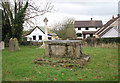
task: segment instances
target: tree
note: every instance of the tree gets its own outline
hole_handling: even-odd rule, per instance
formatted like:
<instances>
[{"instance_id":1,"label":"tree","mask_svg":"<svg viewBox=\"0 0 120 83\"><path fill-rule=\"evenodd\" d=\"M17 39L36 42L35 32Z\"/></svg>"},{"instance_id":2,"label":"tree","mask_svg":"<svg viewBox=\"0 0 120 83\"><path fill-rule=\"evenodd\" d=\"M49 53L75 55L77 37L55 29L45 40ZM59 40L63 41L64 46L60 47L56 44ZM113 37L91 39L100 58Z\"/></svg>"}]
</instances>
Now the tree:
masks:
<instances>
[{"instance_id":1,"label":"tree","mask_svg":"<svg viewBox=\"0 0 120 83\"><path fill-rule=\"evenodd\" d=\"M69 18L65 19L65 21L63 23L59 23L55 25L54 31L60 38L65 39L76 39L77 35L76 37L76 33L74 27L74 19L72 18Z\"/></svg>"},{"instance_id":2,"label":"tree","mask_svg":"<svg viewBox=\"0 0 120 83\"><path fill-rule=\"evenodd\" d=\"M2 10L0 8L0 41L2 41Z\"/></svg>"},{"instance_id":3,"label":"tree","mask_svg":"<svg viewBox=\"0 0 120 83\"><path fill-rule=\"evenodd\" d=\"M9 40L12 36L12 34L10 22L7 14L4 12L6 10L2 10L2 20L1 18L2 22L2 41L3 41L7 42L4 44L7 44Z\"/></svg>"},{"instance_id":4,"label":"tree","mask_svg":"<svg viewBox=\"0 0 120 83\"><path fill-rule=\"evenodd\" d=\"M28 6L28 0L23 6L23 3L19 2L17 4L17 1L14 1L14 8L13 6L14 10L15 11L12 11L12 7L10 3L11 2L3 2L2 0L1 6L2 4L3 12L2 13L3 17L3 21L2 26L3 24L3 41L4 39L4 38L8 37L7 40L12 37L13 38L17 38L20 42L23 30L23 25L25 16L26 10Z\"/></svg>"},{"instance_id":5,"label":"tree","mask_svg":"<svg viewBox=\"0 0 120 83\"><path fill-rule=\"evenodd\" d=\"M33 2L34 1L28 0L21 2L19 1L21 0L13 0L13 3L8 2L4 2L3 0L1 1L2 13L2 19L3 23L2 21L3 28L2 26L3 32L3 42L6 38L8 41L11 37L13 38L17 38L19 42L20 40L21 42L21 39L23 31L23 27L24 23L26 23L30 25L32 23L33 23L31 19L35 18L36 17L44 14L51 11L53 7L54 6L52 6L48 3L46 3L45 8L41 9L36 6Z\"/></svg>"}]
</instances>

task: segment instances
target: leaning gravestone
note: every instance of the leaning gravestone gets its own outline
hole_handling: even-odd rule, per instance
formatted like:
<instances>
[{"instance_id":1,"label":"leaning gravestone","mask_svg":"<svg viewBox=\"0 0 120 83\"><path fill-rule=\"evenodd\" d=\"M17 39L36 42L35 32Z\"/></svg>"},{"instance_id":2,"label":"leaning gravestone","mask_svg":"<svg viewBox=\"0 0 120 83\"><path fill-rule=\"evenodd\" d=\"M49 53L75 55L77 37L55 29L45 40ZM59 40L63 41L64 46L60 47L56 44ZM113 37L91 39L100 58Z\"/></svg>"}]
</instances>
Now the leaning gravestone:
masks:
<instances>
[{"instance_id":1,"label":"leaning gravestone","mask_svg":"<svg viewBox=\"0 0 120 83\"><path fill-rule=\"evenodd\" d=\"M17 38L13 38L15 39L11 38L9 41L9 51L13 51L21 49L19 47Z\"/></svg>"},{"instance_id":2,"label":"leaning gravestone","mask_svg":"<svg viewBox=\"0 0 120 83\"><path fill-rule=\"evenodd\" d=\"M14 40L15 46L15 50L19 50L20 48L19 47L17 38L12 39Z\"/></svg>"}]
</instances>

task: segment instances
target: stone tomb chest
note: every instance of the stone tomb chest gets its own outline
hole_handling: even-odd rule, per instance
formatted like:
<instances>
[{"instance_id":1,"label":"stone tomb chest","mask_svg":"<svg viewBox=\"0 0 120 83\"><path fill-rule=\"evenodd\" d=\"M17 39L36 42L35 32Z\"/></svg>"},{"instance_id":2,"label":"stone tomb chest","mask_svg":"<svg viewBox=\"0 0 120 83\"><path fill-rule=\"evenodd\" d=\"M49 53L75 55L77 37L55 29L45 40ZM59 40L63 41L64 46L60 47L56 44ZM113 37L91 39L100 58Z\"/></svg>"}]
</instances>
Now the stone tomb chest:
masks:
<instances>
[{"instance_id":1,"label":"stone tomb chest","mask_svg":"<svg viewBox=\"0 0 120 83\"><path fill-rule=\"evenodd\" d=\"M45 55L54 56L71 57L78 58L81 56L82 56L81 45L81 41L79 40L49 40L44 42L45 44Z\"/></svg>"}]
</instances>

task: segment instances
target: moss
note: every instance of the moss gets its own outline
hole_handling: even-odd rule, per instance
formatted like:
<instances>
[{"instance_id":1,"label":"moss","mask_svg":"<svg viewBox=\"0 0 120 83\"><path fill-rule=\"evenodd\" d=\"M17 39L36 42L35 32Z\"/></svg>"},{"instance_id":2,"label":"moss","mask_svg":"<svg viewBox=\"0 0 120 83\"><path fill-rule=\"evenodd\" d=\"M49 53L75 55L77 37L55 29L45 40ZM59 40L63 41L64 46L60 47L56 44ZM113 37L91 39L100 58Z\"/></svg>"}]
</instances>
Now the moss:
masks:
<instances>
[{"instance_id":1,"label":"moss","mask_svg":"<svg viewBox=\"0 0 120 83\"><path fill-rule=\"evenodd\" d=\"M13 40L13 38L10 38L10 40Z\"/></svg>"},{"instance_id":2,"label":"moss","mask_svg":"<svg viewBox=\"0 0 120 83\"><path fill-rule=\"evenodd\" d=\"M17 38L12 39L17 42L18 42Z\"/></svg>"},{"instance_id":3,"label":"moss","mask_svg":"<svg viewBox=\"0 0 120 83\"><path fill-rule=\"evenodd\" d=\"M13 41L14 44L13 45L14 48L13 51L15 50L19 50L20 48L19 49L18 39L16 38L11 38L9 42L12 41Z\"/></svg>"}]
</instances>

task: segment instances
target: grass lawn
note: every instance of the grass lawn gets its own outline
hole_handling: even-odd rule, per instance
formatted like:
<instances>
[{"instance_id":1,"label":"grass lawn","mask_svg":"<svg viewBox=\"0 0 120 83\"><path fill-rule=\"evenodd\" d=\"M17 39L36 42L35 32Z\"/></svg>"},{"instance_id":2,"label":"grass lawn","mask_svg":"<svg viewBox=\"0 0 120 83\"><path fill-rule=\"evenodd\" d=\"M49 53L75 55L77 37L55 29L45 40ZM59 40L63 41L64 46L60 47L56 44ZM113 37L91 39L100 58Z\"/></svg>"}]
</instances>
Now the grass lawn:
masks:
<instances>
[{"instance_id":1,"label":"grass lawn","mask_svg":"<svg viewBox=\"0 0 120 83\"><path fill-rule=\"evenodd\" d=\"M83 68L71 68L73 69L67 68L57 67L53 66L39 65L33 63L33 60L38 57L39 57L44 54L44 49L36 49L36 47L34 46L25 46L27 47L21 46L19 51L9 52L7 47L2 53L2 80L5 81L52 81L50 80L57 81L113 81L118 80L118 49L116 48L101 48L87 47L83 47L82 51L83 51L84 54L88 54L91 55L91 58L88 64L84 65Z\"/></svg>"}]
</instances>

